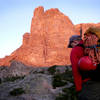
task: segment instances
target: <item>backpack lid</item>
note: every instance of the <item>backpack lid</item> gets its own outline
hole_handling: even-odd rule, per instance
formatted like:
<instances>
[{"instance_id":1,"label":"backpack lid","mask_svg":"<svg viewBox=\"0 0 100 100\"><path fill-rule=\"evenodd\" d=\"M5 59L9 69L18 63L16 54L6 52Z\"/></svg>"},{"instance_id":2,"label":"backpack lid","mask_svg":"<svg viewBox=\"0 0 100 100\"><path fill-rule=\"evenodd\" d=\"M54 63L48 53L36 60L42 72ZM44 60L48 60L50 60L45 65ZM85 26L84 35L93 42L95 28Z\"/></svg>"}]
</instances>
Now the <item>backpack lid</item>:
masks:
<instances>
[{"instance_id":1,"label":"backpack lid","mask_svg":"<svg viewBox=\"0 0 100 100\"><path fill-rule=\"evenodd\" d=\"M97 37L100 38L100 28L96 27L90 27L89 30L88 28L84 34L85 35L90 34L88 33L96 34Z\"/></svg>"}]
</instances>

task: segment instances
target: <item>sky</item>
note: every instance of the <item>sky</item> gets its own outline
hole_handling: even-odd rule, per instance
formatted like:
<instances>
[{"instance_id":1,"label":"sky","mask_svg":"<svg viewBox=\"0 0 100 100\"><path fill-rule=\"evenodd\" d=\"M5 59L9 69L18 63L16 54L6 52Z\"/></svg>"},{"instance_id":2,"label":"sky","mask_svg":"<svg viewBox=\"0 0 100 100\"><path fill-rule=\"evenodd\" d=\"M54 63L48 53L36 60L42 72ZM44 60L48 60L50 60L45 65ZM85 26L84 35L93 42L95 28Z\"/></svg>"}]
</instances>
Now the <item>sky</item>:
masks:
<instances>
[{"instance_id":1,"label":"sky","mask_svg":"<svg viewBox=\"0 0 100 100\"><path fill-rule=\"evenodd\" d=\"M0 58L2 58L5 56L9 55L15 50L21 46L23 37L23 34L27 32L30 32L31 22L34 10L36 8L39 6L43 6L45 11L51 8L57 8L64 14L69 17L74 25L82 23L100 23L100 0L0 0Z\"/></svg>"}]
</instances>

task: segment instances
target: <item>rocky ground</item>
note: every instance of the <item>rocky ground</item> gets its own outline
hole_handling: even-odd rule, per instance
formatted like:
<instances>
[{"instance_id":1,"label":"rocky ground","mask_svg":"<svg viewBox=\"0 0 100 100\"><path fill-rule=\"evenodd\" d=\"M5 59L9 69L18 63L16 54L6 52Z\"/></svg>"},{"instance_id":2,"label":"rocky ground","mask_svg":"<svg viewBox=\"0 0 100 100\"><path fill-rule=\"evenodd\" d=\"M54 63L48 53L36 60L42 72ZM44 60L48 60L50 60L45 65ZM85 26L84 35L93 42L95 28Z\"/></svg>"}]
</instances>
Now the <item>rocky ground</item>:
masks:
<instances>
[{"instance_id":1,"label":"rocky ground","mask_svg":"<svg viewBox=\"0 0 100 100\"><path fill-rule=\"evenodd\" d=\"M72 71L70 66L59 66L55 65L50 67L40 67L36 68L32 66L27 66L21 63L22 62L13 61L10 66L10 67L5 66L1 66L0 69L0 100L77 100L76 95L75 88L73 82Z\"/></svg>"}]
</instances>

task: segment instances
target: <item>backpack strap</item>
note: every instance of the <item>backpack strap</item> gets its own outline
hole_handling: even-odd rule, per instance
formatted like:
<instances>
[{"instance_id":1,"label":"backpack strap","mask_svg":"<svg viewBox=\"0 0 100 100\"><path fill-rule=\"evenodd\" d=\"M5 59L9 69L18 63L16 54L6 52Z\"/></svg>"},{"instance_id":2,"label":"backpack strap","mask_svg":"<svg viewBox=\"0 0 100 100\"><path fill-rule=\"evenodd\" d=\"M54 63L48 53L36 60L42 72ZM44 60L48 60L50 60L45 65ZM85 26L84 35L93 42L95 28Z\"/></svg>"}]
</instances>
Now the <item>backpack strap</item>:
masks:
<instances>
[{"instance_id":1,"label":"backpack strap","mask_svg":"<svg viewBox=\"0 0 100 100\"><path fill-rule=\"evenodd\" d=\"M84 46L85 45L81 44L76 45L84 48Z\"/></svg>"},{"instance_id":2,"label":"backpack strap","mask_svg":"<svg viewBox=\"0 0 100 100\"><path fill-rule=\"evenodd\" d=\"M98 48L96 47L100 47L100 44L97 44L97 45L85 46L85 48L89 48L94 49L97 51L98 51Z\"/></svg>"},{"instance_id":3,"label":"backpack strap","mask_svg":"<svg viewBox=\"0 0 100 100\"><path fill-rule=\"evenodd\" d=\"M97 59L98 57L97 56L98 50L99 48L97 47L100 47L100 44L96 44L98 45L85 46L85 48L89 48L94 49L94 56L95 56L97 60L98 63L100 61Z\"/></svg>"}]
</instances>

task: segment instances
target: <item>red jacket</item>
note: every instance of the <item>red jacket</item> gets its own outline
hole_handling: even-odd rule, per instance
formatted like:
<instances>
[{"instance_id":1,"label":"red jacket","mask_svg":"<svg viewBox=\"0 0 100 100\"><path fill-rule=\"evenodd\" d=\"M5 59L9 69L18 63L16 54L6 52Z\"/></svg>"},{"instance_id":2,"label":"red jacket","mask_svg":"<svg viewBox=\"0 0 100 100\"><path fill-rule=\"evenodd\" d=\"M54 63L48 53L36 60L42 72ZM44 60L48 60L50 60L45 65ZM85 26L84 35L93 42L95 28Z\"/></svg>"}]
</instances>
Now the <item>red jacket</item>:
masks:
<instances>
[{"instance_id":1,"label":"red jacket","mask_svg":"<svg viewBox=\"0 0 100 100\"><path fill-rule=\"evenodd\" d=\"M70 57L72 65L72 71L74 79L74 82L76 87L76 91L80 91L82 88L82 77L79 71L78 64L79 59L84 56L84 48L81 46L76 46L72 49ZM80 44L84 43L82 41L81 40Z\"/></svg>"}]
</instances>

